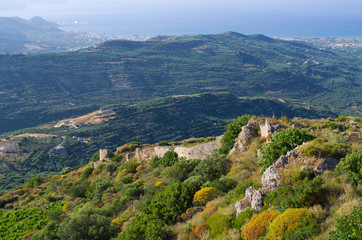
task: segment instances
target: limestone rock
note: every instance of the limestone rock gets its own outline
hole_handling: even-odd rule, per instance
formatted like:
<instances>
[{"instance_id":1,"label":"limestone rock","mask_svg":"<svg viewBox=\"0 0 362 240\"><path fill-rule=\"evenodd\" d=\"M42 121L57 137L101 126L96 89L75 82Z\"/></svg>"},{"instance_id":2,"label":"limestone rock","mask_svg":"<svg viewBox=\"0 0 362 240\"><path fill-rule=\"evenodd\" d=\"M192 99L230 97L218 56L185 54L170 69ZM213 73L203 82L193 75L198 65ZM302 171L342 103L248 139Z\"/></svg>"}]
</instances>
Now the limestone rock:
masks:
<instances>
[{"instance_id":1,"label":"limestone rock","mask_svg":"<svg viewBox=\"0 0 362 240\"><path fill-rule=\"evenodd\" d=\"M114 153L107 149L100 149L99 152L99 161L107 161L111 159L114 155L112 154Z\"/></svg>"},{"instance_id":2,"label":"limestone rock","mask_svg":"<svg viewBox=\"0 0 362 240\"><path fill-rule=\"evenodd\" d=\"M245 192L245 197L241 200L235 204L235 208L237 213L237 215L243 211L250 208L260 211L263 205L263 200L262 202L263 195L259 190L255 190L253 187L249 187Z\"/></svg>"},{"instance_id":3,"label":"limestone rock","mask_svg":"<svg viewBox=\"0 0 362 240\"><path fill-rule=\"evenodd\" d=\"M0 142L0 153L17 153L19 151L18 144L16 142L12 141L7 141L3 142Z\"/></svg>"},{"instance_id":4,"label":"limestone rock","mask_svg":"<svg viewBox=\"0 0 362 240\"><path fill-rule=\"evenodd\" d=\"M236 140L234 147L231 152L235 152L233 151L238 150L241 152L245 150L245 146L251 143L252 139L253 139L256 137L258 137L258 131L259 123L257 119L253 118L251 118L247 124L248 125L243 126Z\"/></svg>"},{"instance_id":5,"label":"limestone rock","mask_svg":"<svg viewBox=\"0 0 362 240\"><path fill-rule=\"evenodd\" d=\"M222 137L218 136L214 141L206 143L204 143L189 147L177 147L173 150L178 154L178 157L183 157L187 159L204 159L206 156L211 154L213 150L218 149L222 146L220 141Z\"/></svg>"},{"instance_id":6,"label":"limestone rock","mask_svg":"<svg viewBox=\"0 0 362 240\"><path fill-rule=\"evenodd\" d=\"M145 147L137 148L135 149L135 153L134 158L140 161L142 160L149 161L156 155L155 153L155 149L154 147L146 146Z\"/></svg>"},{"instance_id":7,"label":"limestone rock","mask_svg":"<svg viewBox=\"0 0 362 240\"><path fill-rule=\"evenodd\" d=\"M265 137L265 138L272 135L274 131L273 127L268 118L266 118L265 122L266 123L262 125L261 123L260 128L261 137Z\"/></svg>"},{"instance_id":8,"label":"limestone rock","mask_svg":"<svg viewBox=\"0 0 362 240\"><path fill-rule=\"evenodd\" d=\"M158 156L160 158L162 158L165 153L170 150L173 150L173 148L164 146L156 146L154 147L155 155Z\"/></svg>"}]
</instances>

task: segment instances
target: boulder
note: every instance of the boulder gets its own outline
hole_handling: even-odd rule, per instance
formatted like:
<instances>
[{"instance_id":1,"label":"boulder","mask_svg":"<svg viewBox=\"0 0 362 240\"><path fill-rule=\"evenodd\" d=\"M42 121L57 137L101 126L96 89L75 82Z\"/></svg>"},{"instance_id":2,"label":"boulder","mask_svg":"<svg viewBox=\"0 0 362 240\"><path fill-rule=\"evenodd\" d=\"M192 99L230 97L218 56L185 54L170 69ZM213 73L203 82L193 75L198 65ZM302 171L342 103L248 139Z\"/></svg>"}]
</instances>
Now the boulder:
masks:
<instances>
[{"instance_id":1,"label":"boulder","mask_svg":"<svg viewBox=\"0 0 362 240\"><path fill-rule=\"evenodd\" d=\"M272 136L273 132L274 134L274 129L268 118L266 118L265 123L260 125L260 129L261 137L265 137L265 138L269 136Z\"/></svg>"},{"instance_id":2,"label":"boulder","mask_svg":"<svg viewBox=\"0 0 362 240\"><path fill-rule=\"evenodd\" d=\"M252 118L248 121L247 125L243 126L237 138L234 146L230 153L232 153L237 150L241 152L245 150L245 146L251 143L252 139L253 139L256 137L258 137L258 133L259 123L257 119L253 118Z\"/></svg>"},{"instance_id":3,"label":"boulder","mask_svg":"<svg viewBox=\"0 0 362 240\"><path fill-rule=\"evenodd\" d=\"M259 190L255 190L253 187L249 187L245 192L245 196L242 200L238 201L235 205L236 212L237 215L243 211L250 208L255 210L260 211L263 205L263 200L262 202L263 195Z\"/></svg>"}]
</instances>

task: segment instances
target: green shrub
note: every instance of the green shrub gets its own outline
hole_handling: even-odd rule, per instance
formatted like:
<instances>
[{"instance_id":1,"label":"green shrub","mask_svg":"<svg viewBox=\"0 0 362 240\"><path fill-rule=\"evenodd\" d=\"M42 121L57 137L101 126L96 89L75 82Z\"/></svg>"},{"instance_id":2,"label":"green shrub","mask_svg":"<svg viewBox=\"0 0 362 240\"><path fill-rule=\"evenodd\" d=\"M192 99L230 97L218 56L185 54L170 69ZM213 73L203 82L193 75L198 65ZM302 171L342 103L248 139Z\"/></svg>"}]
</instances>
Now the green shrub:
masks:
<instances>
[{"instance_id":1,"label":"green shrub","mask_svg":"<svg viewBox=\"0 0 362 240\"><path fill-rule=\"evenodd\" d=\"M299 151L303 153L303 154L307 156L324 157L334 157L339 158L344 157L347 153L351 151L351 147L349 144L343 143L328 143L326 139L317 138L310 142L310 143L303 146L299 148Z\"/></svg>"},{"instance_id":2,"label":"green shrub","mask_svg":"<svg viewBox=\"0 0 362 240\"><path fill-rule=\"evenodd\" d=\"M94 153L90 159L90 162L96 162L100 159L99 158L100 155L98 150L96 153Z\"/></svg>"},{"instance_id":3,"label":"green shrub","mask_svg":"<svg viewBox=\"0 0 362 240\"><path fill-rule=\"evenodd\" d=\"M68 192L69 195L76 198L79 197L85 197L86 189L87 191L88 183L86 181L82 181L84 182L75 183L71 186Z\"/></svg>"},{"instance_id":4,"label":"green shrub","mask_svg":"<svg viewBox=\"0 0 362 240\"><path fill-rule=\"evenodd\" d=\"M300 145L304 142L314 139L315 137L309 134L304 131L300 131L294 128L289 128L289 129L275 133L271 139L271 141L262 147L261 151L262 155L258 163L259 165L263 166L263 172L277 160L280 156L284 155L289 151Z\"/></svg>"},{"instance_id":5,"label":"green shrub","mask_svg":"<svg viewBox=\"0 0 362 240\"><path fill-rule=\"evenodd\" d=\"M284 235L287 231L294 231L297 227L301 225L301 221L300 223L301 218L308 215L308 211L304 208L291 208L289 209L288 209L283 213L277 216L272 222L269 226L268 230L267 237L268 238L272 240L283 239L285 238Z\"/></svg>"},{"instance_id":6,"label":"green shrub","mask_svg":"<svg viewBox=\"0 0 362 240\"><path fill-rule=\"evenodd\" d=\"M232 200L237 201L235 200L240 200L238 199L241 194L244 194L246 189L254 185L254 182L251 180L247 180L237 185L233 190L229 191L225 198L225 199L222 204L221 202L221 207L222 207L226 206L230 204Z\"/></svg>"},{"instance_id":7,"label":"green shrub","mask_svg":"<svg viewBox=\"0 0 362 240\"><path fill-rule=\"evenodd\" d=\"M204 184L206 180L201 176L197 175L199 176L192 176L185 180L184 182L185 184L189 184L194 190L196 190L200 189L203 184Z\"/></svg>"},{"instance_id":8,"label":"green shrub","mask_svg":"<svg viewBox=\"0 0 362 240\"><path fill-rule=\"evenodd\" d=\"M337 121L342 122L346 122L348 119L348 117L341 115L339 117L338 115Z\"/></svg>"},{"instance_id":9,"label":"green shrub","mask_svg":"<svg viewBox=\"0 0 362 240\"><path fill-rule=\"evenodd\" d=\"M238 214L235 219L234 219L232 223L232 227L240 230L247 222L250 219L254 212L252 209L246 209L246 210Z\"/></svg>"},{"instance_id":10,"label":"green shrub","mask_svg":"<svg viewBox=\"0 0 362 240\"><path fill-rule=\"evenodd\" d=\"M26 182L24 186L28 188L30 188L40 185L45 182L46 182L46 178L44 178L46 177L36 176L32 178Z\"/></svg>"},{"instance_id":11,"label":"green shrub","mask_svg":"<svg viewBox=\"0 0 362 240\"><path fill-rule=\"evenodd\" d=\"M231 223L233 219L231 216L227 216L220 214L215 214L206 219L206 223L209 225L210 229L210 237L214 238L224 233L225 231L231 227Z\"/></svg>"},{"instance_id":12,"label":"green shrub","mask_svg":"<svg viewBox=\"0 0 362 240\"><path fill-rule=\"evenodd\" d=\"M298 208L312 205L321 199L319 197L321 192L321 188L323 181L321 177L317 177L312 180L306 179L297 181L294 185L290 186L291 185L286 185L277 187L273 192L269 193L264 202L267 204L270 202L272 202L273 207L281 212L289 208Z\"/></svg>"},{"instance_id":13,"label":"green shrub","mask_svg":"<svg viewBox=\"0 0 362 240\"><path fill-rule=\"evenodd\" d=\"M143 209L146 214L151 216L151 218L158 219L168 224L174 223L180 215L182 213L186 211L192 204L194 192L190 185L178 183L175 183L166 187L162 190L156 193L151 200L146 200Z\"/></svg>"},{"instance_id":14,"label":"green shrub","mask_svg":"<svg viewBox=\"0 0 362 240\"><path fill-rule=\"evenodd\" d=\"M362 239L362 232L361 228L362 216L362 207L356 207L352 213L342 218L337 219L337 229L333 231L330 232L329 240L338 240L343 239L354 240L358 240Z\"/></svg>"},{"instance_id":15,"label":"green shrub","mask_svg":"<svg viewBox=\"0 0 362 240\"><path fill-rule=\"evenodd\" d=\"M233 189L237 186L237 182L235 180L225 176L222 176L218 179L216 179L212 181L212 182L208 184L209 186L214 188L218 191L223 193L227 193L228 192L232 189Z\"/></svg>"},{"instance_id":16,"label":"green shrub","mask_svg":"<svg viewBox=\"0 0 362 240\"><path fill-rule=\"evenodd\" d=\"M233 147L235 142L235 140L240 132L241 132L241 128L248 123L248 122L253 116L246 114L236 119L231 123L225 126L226 130L221 140L222 145L219 151L223 154L228 154Z\"/></svg>"},{"instance_id":17,"label":"green shrub","mask_svg":"<svg viewBox=\"0 0 362 240\"><path fill-rule=\"evenodd\" d=\"M154 156L151 160L150 163L150 167L155 168L159 166L160 164L160 158L158 156Z\"/></svg>"},{"instance_id":18,"label":"green shrub","mask_svg":"<svg viewBox=\"0 0 362 240\"><path fill-rule=\"evenodd\" d=\"M194 169L200 162L200 160L198 159L192 159L188 160L185 160L177 162L169 169L167 170L166 175L169 178L175 181L180 181L182 182L188 178L190 174Z\"/></svg>"},{"instance_id":19,"label":"green shrub","mask_svg":"<svg viewBox=\"0 0 362 240\"><path fill-rule=\"evenodd\" d=\"M231 161L227 159L222 155L217 152L213 152L212 154L208 156L204 159L198 164L190 175L191 176L201 176L204 180L208 181L212 181L219 178L227 173L231 165Z\"/></svg>"},{"instance_id":20,"label":"green shrub","mask_svg":"<svg viewBox=\"0 0 362 240\"><path fill-rule=\"evenodd\" d=\"M178 160L178 154L175 152L171 150L170 150L166 152L160 160L160 164L164 167L171 166L175 164Z\"/></svg>"},{"instance_id":21,"label":"green shrub","mask_svg":"<svg viewBox=\"0 0 362 240\"><path fill-rule=\"evenodd\" d=\"M140 164L140 163L135 160L131 160L131 161L126 162L128 163L123 164L123 169L128 169L126 170L130 173L135 173L137 168Z\"/></svg>"},{"instance_id":22,"label":"green shrub","mask_svg":"<svg viewBox=\"0 0 362 240\"><path fill-rule=\"evenodd\" d=\"M301 224L294 229L285 230L287 231L284 234L284 238L287 240L299 240L310 239L318 233L320 232L320 227L318 221L310 215L306 215L306 216L300 218L299 222Z\"/></svg>"},{"instance_id":23,"label":"green shrub","mask_svg":"<svg viewBox=\"0 0 362 240\"><path fill-rule=\"evenodd\" d=\"M94 169L95 168L89 167L85 169L81 174L81 178L82 180L87 179L88 179L88 178L92 173Z\"/></svg>"},{"instance_id":24,"label":"green shrub","mask_svg":"<svg viewBox=\"0 0 362 240\"><path fill-rule=\"evenodd\" d=\"M342 174L346 174L349 178L353 180L355 184L361 184L362 182L362 151L354 151L353 153L349 154L344 158L342 158L337 166L335 171L338 173Z\"/></svg>"}]
</instances>

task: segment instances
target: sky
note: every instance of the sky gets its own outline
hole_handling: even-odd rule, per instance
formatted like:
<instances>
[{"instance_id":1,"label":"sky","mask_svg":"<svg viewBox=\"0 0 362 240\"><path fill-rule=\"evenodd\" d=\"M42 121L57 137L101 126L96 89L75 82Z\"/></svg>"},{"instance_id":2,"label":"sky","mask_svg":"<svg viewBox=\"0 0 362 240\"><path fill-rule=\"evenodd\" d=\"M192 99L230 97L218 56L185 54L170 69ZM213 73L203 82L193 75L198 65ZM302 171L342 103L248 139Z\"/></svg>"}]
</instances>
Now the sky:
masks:
<instances>
[{"instance_id":1,"label":"sky","mask_svg":"<svg viewBox=\"0 0 362 240\"><path fill-rule=\"evenodd\" d=\"M40 16L47 20L63 24L62 29L76 31L84 31L101 34L114 35L176 35L206 33L219 33L229 31L234 31L246 34L252 34L261 33L269 36L286 37L362 37L362 0L15 0L0 0L0 16L7 17L17 16L28 19L34 16Z\"/></svg>"}]
</instances>

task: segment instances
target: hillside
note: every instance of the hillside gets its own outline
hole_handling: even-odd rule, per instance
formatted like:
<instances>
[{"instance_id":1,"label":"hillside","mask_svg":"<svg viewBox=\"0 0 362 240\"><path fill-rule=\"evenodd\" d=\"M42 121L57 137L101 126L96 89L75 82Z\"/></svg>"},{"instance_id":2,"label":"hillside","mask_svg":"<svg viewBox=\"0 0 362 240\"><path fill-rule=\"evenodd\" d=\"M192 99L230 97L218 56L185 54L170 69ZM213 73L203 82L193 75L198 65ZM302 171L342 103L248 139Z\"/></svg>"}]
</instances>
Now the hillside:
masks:
<instances>
[{"instance_id":1,"label":"hillside","mask_svg":"<svg viewBox=\"0 0 362 240\"><path fill-rule=\"evenodd\" d=\"M160 97L208 92L229 92L239 97L275 97L285 99L293 99L322 107L340 114L354 114L359 115L361 111L361 68L360 59L351 58L315 48L305 44L269 38L262 35L252 35L248 36L231 32L221 34L157 38L143 42L121 41L112 41L84 50L67 53L35 55L0 55L0 132L6 132L87 113L94 111L105 105L136 102Z\"/></svg>"},{"instance_id":2,"label":"hillside","mask_svg":"<svg viewBox=\"0 0 362 240\"><path fill-rule=\"evenodd\" d=\"M362 233L359 226L362 219L361 204L361 118L345 117L322 119L283 118L277 119L256 118L249 115L243 115L230 123L221 140L213 138L194 139L177 143L163 142L152 145L144 145L137 143L126 144L113 151L103 149L93 155L89 164L80 167L64 169L62 173L49 177L35 177L16 189L0 197L0 238L5 240L12 239L140 239L354 239L360 239ZM208 144L199 160L192 157L181 158L181 153L195 149ZM221 144L209 144L218 140ZM219 146L227 155L220 153Z\"/></svg>"},{"instance_id":3,"label":"hillside","mask_svg":"<svg viewBox=\"0 0 362 240\"><path fill-rule=\"evenodd\" d=\"M9 190L38 174L46 176L59 172L66 167L73 167L87 162L94 152L101 148L107 148L115 151L116 147L134 141L151 144L161 141L178 141L194 137L220 136L224 131L224 126L237 116L245 114L250 114L258 116L295 117L307 118L338 117L334 113L310 106L280 99L252 98L239 98L230 94L220 93L218 94L180 95L130 104L116 105L110 106L83 116L51 123L0 135L0 157L1 164L0 169L0 191ZM50 161L49 150L62 142L62 137L66 138L60 149L55 149L50 154L53 165ZM14 147L4 151L1 147L7 144Z\"/></svg>"}]
</instances>

